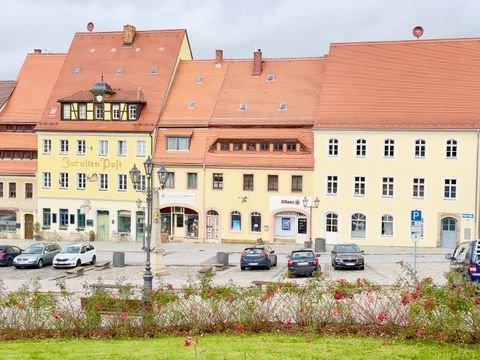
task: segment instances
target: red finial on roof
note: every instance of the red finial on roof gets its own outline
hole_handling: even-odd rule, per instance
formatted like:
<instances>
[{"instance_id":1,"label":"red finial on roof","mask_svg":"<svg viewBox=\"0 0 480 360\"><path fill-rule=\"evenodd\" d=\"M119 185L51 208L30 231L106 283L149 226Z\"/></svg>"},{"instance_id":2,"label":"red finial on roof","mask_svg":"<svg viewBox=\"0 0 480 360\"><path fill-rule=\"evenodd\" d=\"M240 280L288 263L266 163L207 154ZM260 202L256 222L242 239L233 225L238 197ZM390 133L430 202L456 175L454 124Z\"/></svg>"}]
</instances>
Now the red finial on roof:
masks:
<instances>
[{"instance_id":1,"label":"red finial on roof","mask_svg":"<svg viewBox=\"0 0 480 360\"><path fill-rule=\"evenodd\" d=\"M413 34L417 39L422 36L424 31L423 27L419 26L415 26L413 29Z\"/></svg>"}]
</instances>

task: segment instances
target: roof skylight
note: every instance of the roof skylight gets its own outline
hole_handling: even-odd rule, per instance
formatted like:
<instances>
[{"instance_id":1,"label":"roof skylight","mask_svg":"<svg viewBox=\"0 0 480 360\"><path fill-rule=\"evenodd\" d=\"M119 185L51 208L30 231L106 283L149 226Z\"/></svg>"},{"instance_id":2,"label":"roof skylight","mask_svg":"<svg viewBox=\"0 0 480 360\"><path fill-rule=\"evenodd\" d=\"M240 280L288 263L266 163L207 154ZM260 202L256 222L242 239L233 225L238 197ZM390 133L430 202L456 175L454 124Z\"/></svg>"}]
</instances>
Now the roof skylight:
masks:
<instances>
[{"instance_id":1,"label":"roof skylight","mask_svg":"<svg viewBox=\"0 0 480 360\"><path fill-rule=\"evenodd\" d=\"M188 103L187 107L189 108L187 109L194 109L196 106L196 102L194 100L190 100Z\"/></svg>"},{"instance_id":2,"label":"roof skylight","mask_svg":"<svg viewBox=\"0 0 480 360\"><path fill-rule=\"evenodd\" d=\"M275 81L276 77L275 79L275 74L271 73L270 72L267 76L266 80L267 82L271 82Z\"/></svg>"},{"instance_id":3,"label":"roof skylight","mask_svg":"<svg viewBox=\"0 0 480 360\"><path fill-rule=\"evenodd\" d=\"M196 84L203 84L205 81L205 77L203 75L199 75L201 76L198 76L196 80Z\"/></svg>"},{"instance_id":4,"label":"roof skylight","mask_svg":"<svg viewBox=\"0 0 480 360\"><path fill-rule=\"evenodd\" d=\"M288 107L288 104L286 103L280 103L278 107L278 111L286 111Z\"/></svg>"},{"instance_id":5,"label":"roof skylight","mask_svg":"<svg viewBox=\"0 0 480 360\"><path fill-rule=\"evenodd\" d=\"M115 70L115 74L118 75L124 74L123 73L123 67L117 67Z\"/></svg>"},{"instance_id":6,"label":"roof skylight","mask_svg":"<svg viewBox=\"0 0 480 360\"><path fill-rule=\"evenodd\" d=\"M73 71L74 76L75 75L79 75L81 70L80 67L75 67Z\"/></svg>"},{"instance_id":7,"label":"roof skylight","mask_svg":"<svg viewBox=\"0 0 480 360\"><path fill-rule=\"evenodd\" d=\"M247 103L241 103L239 106L239 111L246 111L248 107Z\"/></svg>"},{"instance_id":8,"label":"roof skylight","mask_svg":"<svg viewBox=\"0 0 480 360\"><path fill-rule=\"evenodd\" d=\"M156 66L152 66L150 72L150 73L154 74L158 73L158 67Z\"/></svg>"}]
</instances>

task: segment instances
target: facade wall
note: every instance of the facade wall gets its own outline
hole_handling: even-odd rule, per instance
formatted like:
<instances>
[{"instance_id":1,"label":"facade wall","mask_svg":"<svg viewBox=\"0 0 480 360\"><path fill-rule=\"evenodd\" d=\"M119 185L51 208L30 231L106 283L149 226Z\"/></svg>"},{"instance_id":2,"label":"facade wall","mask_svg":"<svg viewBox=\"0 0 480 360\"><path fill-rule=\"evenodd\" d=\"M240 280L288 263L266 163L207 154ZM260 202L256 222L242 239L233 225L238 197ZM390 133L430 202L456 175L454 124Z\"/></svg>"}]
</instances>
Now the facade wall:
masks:
<instances>
[{"instance_id":1,"label":"facade wall","mask_svg":"<svg viewBox=\"0 0 480 360\"><path fill-rule=\"evenodd\" d=\"M437 247L453 236L456 242L475 238L477 234L476 210L478 161L478 137L476 131L366 130L340 130L316 129L315 134L315 196L320 197L320 208L315 212L314 235L327 238L327 243L348 242L354 241L364 245L403 246L411 246L410 219L412 210L422 210L424 222L423 238L418 242L418 246ZM352 235L352 216L355 212L366 215L366 229L364 239ZM393 216L393 234L382 234L382 217L385 213ZM338 215L338 232L327 231L326 216L329 212ZM365 176L365 196L354 195L355 176ZM328 194L327 176L338 176L338 194ZM414 178L424 179L424 196L413 196ZM356 156L356 139L366 139L367 156ZM384 146L387 139L394 140L394 157L384 156ZM415 156L415 140L425 140L425 156ZM384 177L393 178L393 195L384 195ZM457 148L456 156L446 157L448 140L456 140ZM454 179L456 187L454 196L445 196L445 183ZM338 139L338 156L329 155L329 139ZM451 217L453 223L448 226L441 221Z\"/></svg>"}]
</instances>

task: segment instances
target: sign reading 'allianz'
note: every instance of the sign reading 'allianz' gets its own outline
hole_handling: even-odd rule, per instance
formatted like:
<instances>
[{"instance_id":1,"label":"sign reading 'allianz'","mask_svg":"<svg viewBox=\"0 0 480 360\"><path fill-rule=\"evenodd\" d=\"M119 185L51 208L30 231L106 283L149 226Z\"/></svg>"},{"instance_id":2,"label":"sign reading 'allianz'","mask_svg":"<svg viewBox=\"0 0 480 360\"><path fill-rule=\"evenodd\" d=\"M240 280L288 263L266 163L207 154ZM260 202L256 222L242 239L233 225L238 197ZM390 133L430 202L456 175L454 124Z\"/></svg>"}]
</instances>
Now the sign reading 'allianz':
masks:
<instances>
[{"instance_id":1,"label":"sign reading 'allianz'","mask_svg":"<svg viewBox=\"0 0 480 360\"><path fill-rule=\"evenodd\" d=\"M304 198L297 196L271 196L270 199L270 211L274 211L280 209L286 209L291 208L300 209L304 210L302 199Z\"/></svg>"},{"instance_id":2,"label":"sign reading 'allianz'","mask_svg":"<svg viewBox=\"0 0 480 360\"><path fill-rule=\"evenodd\" d=\"M118 170L122 168L122 164L120 160L110 160L107 158L101 158L97 161L92 161L87 159L83 160L78 160L72 161L67 156L62 159L63 164L63 168L65 169L73 167L90 168L102 170L112 169L114 170Z\"/></svg>"}]
</instances>

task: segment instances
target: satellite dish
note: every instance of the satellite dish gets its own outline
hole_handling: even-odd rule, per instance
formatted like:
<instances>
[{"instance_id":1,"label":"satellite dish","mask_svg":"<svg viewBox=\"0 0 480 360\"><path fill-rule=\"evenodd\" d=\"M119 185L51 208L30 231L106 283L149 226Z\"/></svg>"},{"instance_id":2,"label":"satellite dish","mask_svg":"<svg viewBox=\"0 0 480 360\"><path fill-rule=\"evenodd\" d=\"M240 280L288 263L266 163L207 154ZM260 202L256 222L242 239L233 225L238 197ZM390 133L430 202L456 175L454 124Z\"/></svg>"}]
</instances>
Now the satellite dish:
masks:
<instances>
[{"instance_id":1,"label":"satellite dish","mask_svg":"<svg viewBox=\"0 0 480 360\"><path fill-rule=\"evenodd\" d=\"M87 29L89 32L93 31L94 27L94 26L93 22L89 22L87 25Z\"/></svg>"},{"instance_id":2,"label":"satellite dish","mask_svg":"<svg viewBox=\"0 0 480 360\"><path fill-rule=\"evenodd\" d=\"M421 37L422 36L424 31L423 27L419 26L415 26L413 29L413 34L417 39Z\"/></svg>"}]
</instances>

